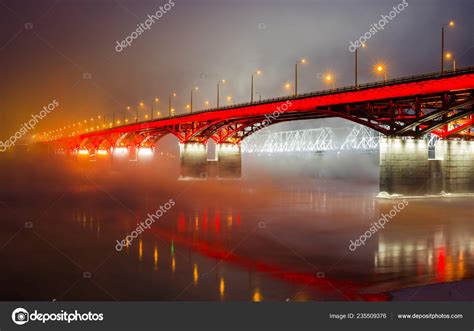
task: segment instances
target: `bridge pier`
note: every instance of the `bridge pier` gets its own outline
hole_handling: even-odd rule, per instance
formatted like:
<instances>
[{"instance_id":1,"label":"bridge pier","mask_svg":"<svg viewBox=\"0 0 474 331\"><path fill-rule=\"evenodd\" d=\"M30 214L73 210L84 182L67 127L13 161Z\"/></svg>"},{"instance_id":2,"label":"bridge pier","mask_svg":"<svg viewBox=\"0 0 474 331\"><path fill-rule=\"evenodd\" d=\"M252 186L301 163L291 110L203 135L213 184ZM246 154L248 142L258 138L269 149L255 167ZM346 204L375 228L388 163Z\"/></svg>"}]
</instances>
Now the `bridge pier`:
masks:
<instances>
[{"instance_id":1,"label":"bridge pier","mask_svg":"<svg viewBox=\"0 0 474 331\"><path fill-rule=\"evenodd\" d=\"M391 194L418 195L448 193L474 193L474 141L438 141L436 145L436 159L428 160L428 145L424 140L412 139L404 140L397 138L383 138L380 143L380 190Z\"/></svg>"},{"instance_id":2,"label":"bridge pier","mask_svg":"<svg viewBox=\"0 0 474 331\"><path fill-rule=\"evenodd\" d=\"M191 178L197 179L200 178L204 179L207 178L207 147L205 144L197 143L185 143L180 145L180 177L184 179Z\"/></svg>"},{"instance_id":3,"label":"bridge pier","mask_svg":"<svg viewBox=\"0 0 474 331\"><path fill-rule=\"evenodd\" d=\"M442 160L442 172L443 190L450 193L470 193L474 192L474 141L438 141L436 147L436 157Z\"/></svg>"},{"instance_id":4,"label":"bridge pier","mask_svg":"<svg viewBox=\"0 0 474 331\"><path fill-rule=\"evenodd\" d=\"M424 140L416 139L403 140L398 138L382 138L380 142L380 191L390 193L388 194L423 195L428 193L427 184L430 166L428 160L428 148L427 144Z\"/></svg>"},{"instance_id":5,"label":"bridge pier","mask_svg":"<svg viewBox=\"0 0 474 331\"><path fill-rule=\"evenodd\" d=\"M232 179L241 178L241 146L238 144L222 143L217 146L217 177L220 179Z\"/></svg>"}]
</instances>

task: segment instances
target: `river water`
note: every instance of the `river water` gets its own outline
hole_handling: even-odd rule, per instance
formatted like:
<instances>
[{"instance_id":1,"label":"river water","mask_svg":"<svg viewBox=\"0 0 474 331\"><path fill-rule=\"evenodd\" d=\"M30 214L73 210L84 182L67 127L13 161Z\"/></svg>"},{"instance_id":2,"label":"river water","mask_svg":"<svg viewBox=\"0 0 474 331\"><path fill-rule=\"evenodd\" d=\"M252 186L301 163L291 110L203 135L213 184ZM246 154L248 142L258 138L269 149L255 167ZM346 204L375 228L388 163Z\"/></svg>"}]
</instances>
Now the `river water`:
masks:
<instances>
[{"instance_id":1,"label":"river water","mask_svg":"<svg viewBox=\"0 0 474 331\"><path fill-rule=\"evenodd\" d=\"M213 180L201 181L179 180L179 157L172 153L164 153L147 162L70 161L63 157L25 153L4 155L0 160L0 218L0 261L2 266L0 296L4 300L93 300L220 301L389 300L388 291L407 287L474 278L474 211L472 198L408 200L406 206L354 251L349 250L350 241L357 239L385 214L389 213L399 202L377 199L378 185L373 156L349 157L311 164L317 157L304 159L245 156L243 162L243 178L239 180ZM116 244L171 199L175 204L121 251L116 251ZM327 174L327 166L334 170L333 176Z\"/></svg>"}]
</instances>

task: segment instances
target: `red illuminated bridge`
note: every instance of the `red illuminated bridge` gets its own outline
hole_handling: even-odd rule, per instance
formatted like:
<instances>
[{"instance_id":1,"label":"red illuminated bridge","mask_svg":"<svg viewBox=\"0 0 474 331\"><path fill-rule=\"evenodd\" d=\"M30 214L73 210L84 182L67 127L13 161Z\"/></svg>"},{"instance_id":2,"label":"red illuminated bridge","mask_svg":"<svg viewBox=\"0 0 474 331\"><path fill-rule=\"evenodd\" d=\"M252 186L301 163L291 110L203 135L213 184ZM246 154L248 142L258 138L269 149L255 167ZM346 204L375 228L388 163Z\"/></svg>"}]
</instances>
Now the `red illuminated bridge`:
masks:
<instances>
[{"instance_id":1,"label":"red illuminated bridge","mask_svg":"<svg viewBox=\"0 0 474 331\"><path fill-rule=\"evenodd\" d=\"M473 191L474 147L472 127L474 118L474 66L452 72L427 74L391 80L383 82L310 93L224 107L125 125L51 141L55 148L85 157L122 153L135 154L141 149L152 149L157 141L169 133L179 138L181 149L181 172L183 177L206 177L210 167L216 167L218 178L240 177L240 142L253 133L271 124L297 120L327 118L342 118L372 128L388 137L381 146L381 189L390 192L409 192L413 187L425 181L423 194L431 190L425 182L430 178L430 170L434 165L433 161L443 162L438 167L451 170L444 172L435 191ZM437 160L428 160L426 142L421 138L432 132L441 138L437 151ZM212 139L217 145L217 160L208 161L206 143ZM465 169L454 164L455 155L465 155L470 166Z\"/></svg>"}]
</instances>

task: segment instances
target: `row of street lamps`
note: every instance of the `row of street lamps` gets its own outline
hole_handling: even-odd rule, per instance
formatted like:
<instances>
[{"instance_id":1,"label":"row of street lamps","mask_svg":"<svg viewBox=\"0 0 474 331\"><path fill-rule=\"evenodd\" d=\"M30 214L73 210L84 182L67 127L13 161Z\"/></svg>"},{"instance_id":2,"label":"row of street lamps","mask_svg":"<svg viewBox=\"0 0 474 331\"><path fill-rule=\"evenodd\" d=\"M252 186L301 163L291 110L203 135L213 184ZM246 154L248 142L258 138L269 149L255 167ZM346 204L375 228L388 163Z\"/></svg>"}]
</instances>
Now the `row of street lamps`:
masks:
<instances>
[{"instance_id":1,"label":"row of street lamps","mask_svg":"<svg viewBox=\"0 0 474 331\"><path fill-rule=\"evenodd\" d=\"M445 72L445 60L449 60L453 62L453 71L456 71L456 62L453 53L449 52L445 52L445 28L455 28L455 22L450 20L447 24L443 24L441 30L441 74ZM306 59L302 58L295 63L293 91L294 96L298 96L298 75L299 65L307 63ZM255 92L254 78L263 74L261 70L256 70L251 76L250 102L254 104L254 98L255 94L259 94L259 100L262 99L260 93ZM377 64L374 68L375 73L383 76L385 83L387 80L387 69L385 65L381 64ZM358 88L359 46L355 50L355 87ZM325 73L323 79L326 83L331 85L333 90L335 87L335 76L331 73ZM168 110L169 117L174 116L175 111L172 105L172 99L177 96L176 92L169 95ZM220 109L220 90L221 84L225 84L227 80L223 79L217 82L217 91L216 108ZM190 103L185 107L192 113L193 111L193 93L200 89L196 86L190 90ZM150 112L150 116L145 115L145 119L154 119L154 105L159 103L159 98L154 98L151 103ZM141 101L136 109L135 123L139 121L139 108L145 108L145 103ZM67 128L76 128L75 124L49 132L49 134L58 134ZM122 122L119 120L116 121L114 111L112 121L108 126L111 127ZM291 90L291 84L287 82L284 86L286 90ZM102 117L104 123L102 125L103 128L108 127L105 123L105 117L98 116L99 121ZM226 100L229 102L233 101L232 96L228 96ZM367 48L366 44L362 43L360 48ZM205 100L206 107L210 105L209 101ZM131 112L131 107L127 105L127 110ZM157 111L157 116L161 117L161 112ZM124 123L128 123L128 119L124 118ZM82 126L82 122L79 122L77 126ZM87 126L87 119L83 123ZM91 118L92 123L95 118ZM97 130L101 127L97 125ZM91 127L92 131L96 127ZM89 131L88 127L86 130Z\"/></svg>"}]
</instances>

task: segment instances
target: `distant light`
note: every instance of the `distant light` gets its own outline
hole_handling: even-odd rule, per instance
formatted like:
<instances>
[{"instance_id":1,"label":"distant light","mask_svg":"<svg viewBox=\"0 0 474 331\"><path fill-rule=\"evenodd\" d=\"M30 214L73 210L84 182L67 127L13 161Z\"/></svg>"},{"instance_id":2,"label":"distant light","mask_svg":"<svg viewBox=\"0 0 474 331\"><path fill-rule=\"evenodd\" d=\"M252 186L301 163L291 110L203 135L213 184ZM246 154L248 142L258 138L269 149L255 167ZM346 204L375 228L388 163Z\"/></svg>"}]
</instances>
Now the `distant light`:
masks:
<instances>
[{"instance_id":1,"label":"distant light","mask_svg":"<svg viewBox=\"0 0 474 331\"><path fill-rule=\"evenodd\" d=\"M141 157L148 157L153 155L153 148L151 147L139 147L138 150L138 155Z\"/></svg>"},{"instance_id":2,"label":"distant light","mask_svg":"<svg viewBox=\"0 0 474 331\"><path fill-rule=\"evenodd\" d=\"M115 155L119 156L123 156L127 154L128 154L128 148L124 147L117 147L113 149L114 156Z\"/></svg>"},{"instance_id":3,"label":"distant light","mask_svg":"<svg viewBox=\"0 0 474 331\"><path fill-rule=\"evenodd\" d=\"M142 107L144 106L144 103L142 102L141 101L139 105Z\"/></svg>"},{"instance_id":4,"label":"distant light","mask_svg":"<svg viewBox=\"0 0 474 331\"><path fill-rule=\"evenodd\" d=\"M455 26L455 22L454 21L450 21L449 24L450 27L454 27Z\"/></svg>"},{"instance_id":5,"label":"distant light","mask_svg":"<svg viewBox=\"0 0 474 331\"><path fill-rule=\"evenodd\" d=\"M107 155L108 153L108 151L104 149L99 149L97 152L98 155Z\"/></svg>"},{"instance_id":6,"label":"distant light","mask_svg":"<svg viewBox=\"0 0 474 331\"><path fill-rule=\"evenodd\" d=\"M159 98L155 98L154 100L155 102L159 102Z\"/></svg>"},{"instance_id":7,"label":"distant light","mask_svg":"<svg viewBox=\"0 0 474 331\"><path fill-rule=\"evenodd\" d=\"M79 155L89 155L89 151L86 149L80 149L78 152Z\"/></svg>"}]
</instances>

